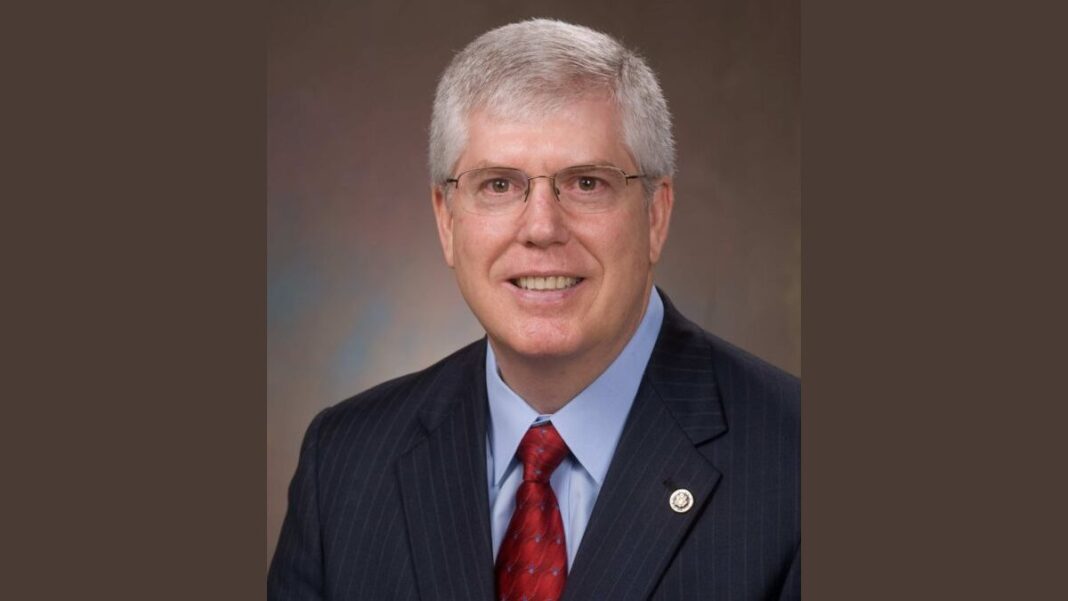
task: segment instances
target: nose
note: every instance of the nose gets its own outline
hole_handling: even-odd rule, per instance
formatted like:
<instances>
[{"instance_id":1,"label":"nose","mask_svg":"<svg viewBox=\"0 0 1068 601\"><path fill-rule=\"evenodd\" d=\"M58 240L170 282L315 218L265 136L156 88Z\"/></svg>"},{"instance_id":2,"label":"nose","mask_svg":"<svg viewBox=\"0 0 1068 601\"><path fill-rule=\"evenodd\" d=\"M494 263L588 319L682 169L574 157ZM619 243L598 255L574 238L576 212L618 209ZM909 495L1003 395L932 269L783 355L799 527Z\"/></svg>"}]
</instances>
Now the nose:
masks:
<instances>
[{"instance_id":1,"label":"nose","mask_svg":"<svg viewBox=\"0 0 1068 601\"><path fill-rule=\"evenodd\" d=\"M547 176L538 176L530 179L527 198L521 214L518 234L519 242L529 246L544 247L566 243L570 236L565 214L553 189L555 182Z\"/></svg>"}]
</instances>

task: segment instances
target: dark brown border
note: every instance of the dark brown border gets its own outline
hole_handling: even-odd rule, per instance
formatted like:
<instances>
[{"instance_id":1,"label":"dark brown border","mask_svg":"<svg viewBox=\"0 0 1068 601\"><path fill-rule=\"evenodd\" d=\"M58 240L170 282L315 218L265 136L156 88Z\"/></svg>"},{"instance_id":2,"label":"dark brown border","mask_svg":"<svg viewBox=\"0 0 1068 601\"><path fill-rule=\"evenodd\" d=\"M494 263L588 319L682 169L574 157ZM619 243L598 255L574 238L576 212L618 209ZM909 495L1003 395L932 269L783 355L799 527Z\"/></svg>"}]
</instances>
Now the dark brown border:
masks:
<instances>
[{"instance_id":1,"label":"dark brown border","mask_svg":"<svg viewBox=\"0 0 1068 601\"><path fill-rule=\"evenodd\" d=\"M4 138L18 151L5 167L5 234L5 339L15 356L4 370L5 398L5 544L13 554L3 570L6 598L211 599L261 599L265 597L265 180L264 7L254 4L73 4L41 6L39 14L8 14L4 22L17 51L3 88L10 101Z\"/></svg>"},{"instance_id":2,"label":"dark brown border","mask_svg":"<svg viewBox=\"0 0 1068 601\"><path fill-rule=\"evenodd\" d=\"M803 139L805 380L803 398L803 583L805 599L971 599L1054 598L1063 587L1055 558L1063 557L1063 538L1052 531L1066 500L1052 482L1063 480L1064 417L1048 416L1050 406L1063 415L1064 383L1049 381L1063 371L1063 334L1036 341L1051 323L1041 308L1063 312L1063 293L1041 290L1052 276L1063 284L1063 250L1054 252L1048 241L1063 236L1060 218L1034 218L1032 202L1048 206L1051 198L1064 198L1064 183L1042 182L1038 166L1063 153L1063 135L1049 148L1036 144L1063 111L1065 93L1051 90L1057 52L1052 47L1057 19L964 4L956 7L927 3L911 5L820 1L803 4Z\"/></svg>"}]
</instances>

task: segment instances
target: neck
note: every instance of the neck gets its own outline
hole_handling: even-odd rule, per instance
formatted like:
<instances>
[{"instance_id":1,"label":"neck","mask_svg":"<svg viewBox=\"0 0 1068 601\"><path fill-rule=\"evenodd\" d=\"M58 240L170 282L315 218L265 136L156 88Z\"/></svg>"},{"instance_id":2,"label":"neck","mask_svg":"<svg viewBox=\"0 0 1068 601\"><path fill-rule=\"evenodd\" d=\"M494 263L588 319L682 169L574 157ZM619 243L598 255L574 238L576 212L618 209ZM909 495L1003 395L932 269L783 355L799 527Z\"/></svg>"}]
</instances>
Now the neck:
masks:
<instances>
[{"instance_id":1,"label":"neck","mask_svg":"<svg viewBox=\"0 0 1068 601\"><path fill-rule=\"evenodd\" d=\"M606 362L585 360L534 359L513 357L508 351L499 351L495 345L494 350L502 378L509 387L540 414L553 414L569 402L597 378L611 363L614 356Z\"/></svg>"},{"instance_id":2,"label":"neck","mask_svg":"<svg viewBox=\"0 0 1068 601\"><path fill-rule=\"evenodd\" d=\"M620 354L635 333L647 309L648 294L640 311L627 325L611 346L566 356L538 357L524 356L490 340L501 376L507 385L539 414L553 414L566 405L600 376Z\"/></svg>"}]
</instances>

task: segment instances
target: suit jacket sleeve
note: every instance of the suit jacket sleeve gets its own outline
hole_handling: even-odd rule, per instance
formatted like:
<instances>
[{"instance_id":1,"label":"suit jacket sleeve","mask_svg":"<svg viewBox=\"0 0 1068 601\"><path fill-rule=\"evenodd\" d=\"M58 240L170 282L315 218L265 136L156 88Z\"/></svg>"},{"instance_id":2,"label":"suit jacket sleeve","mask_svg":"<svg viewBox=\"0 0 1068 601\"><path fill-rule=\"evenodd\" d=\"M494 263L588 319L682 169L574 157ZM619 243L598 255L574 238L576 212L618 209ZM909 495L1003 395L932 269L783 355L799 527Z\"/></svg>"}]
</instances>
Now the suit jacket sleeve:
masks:
<instances>
[{"instance_id":1,"label":"suit jacket sleeve","mask_svg":"<svg viewBox=\"0 0 1068 601\"><path fill-rule=\"evenodd\" d=\"M289 488L288 505L279 540L268 574L268 601L319 601L323 599L323 564L319 510L318 478L319 432L325 410L313 420L303 440L297 469Z\"/></svg>"}]
</instances>

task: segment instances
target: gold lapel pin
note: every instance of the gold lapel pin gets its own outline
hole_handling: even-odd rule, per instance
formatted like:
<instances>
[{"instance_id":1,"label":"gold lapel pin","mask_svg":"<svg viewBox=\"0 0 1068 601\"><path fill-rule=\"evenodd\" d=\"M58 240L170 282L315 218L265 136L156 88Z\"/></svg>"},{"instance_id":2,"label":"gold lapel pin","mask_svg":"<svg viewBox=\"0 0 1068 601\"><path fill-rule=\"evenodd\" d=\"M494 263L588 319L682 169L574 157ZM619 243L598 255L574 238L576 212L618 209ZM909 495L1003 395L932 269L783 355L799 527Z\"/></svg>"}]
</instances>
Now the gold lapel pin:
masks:
<instances>
[{"instance_id":1,"label":"gold lapel pin","mask_svg":"<svg viewBox=\"0 0 1068 601\"><path fill-rule=\"evenodd\" d=\"M678 513L684 513L690 510L693 505L693 496L690 491L681 488L674 491L669 498L669 504L672 510Z\"/></svg>"}]
</instances>

